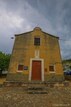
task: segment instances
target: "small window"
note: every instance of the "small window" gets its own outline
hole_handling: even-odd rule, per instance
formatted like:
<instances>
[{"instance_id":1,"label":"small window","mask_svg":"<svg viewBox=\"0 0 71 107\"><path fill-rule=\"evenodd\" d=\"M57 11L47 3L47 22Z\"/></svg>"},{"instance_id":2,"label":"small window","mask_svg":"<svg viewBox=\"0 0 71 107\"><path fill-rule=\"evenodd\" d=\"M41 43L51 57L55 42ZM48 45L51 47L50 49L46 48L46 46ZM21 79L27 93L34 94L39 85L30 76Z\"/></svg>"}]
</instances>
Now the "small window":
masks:
<instances>
[{"instance_id":1,"label":"small window","mask_svg":"<svg viewBox=\"0 0 71 107\"><path fill-rule=\"evenodd\" d=\"M49 67L49 71L52 71L50 72L54 71L54 65L50 65Z\"/></svg>"},{"instance_id":2,"label":"small window","mask_svg":"<svg viewBox=\"0 0 71 107\"><path fill-rule=\"evenodd\" d=\"M21 65L18 65L18 70L23 70L23 67L25 66Z\"/></svg>"},{"instance_id":3,"label":"small window","mask_svg":"<svg viewBox=\"0 0 71 107\"><path fill-rule=\"evenodd\" d=\"M40 38L34 38L34 45L35 45L39 46L40 44Z\"/></svg>"}]
</instances>

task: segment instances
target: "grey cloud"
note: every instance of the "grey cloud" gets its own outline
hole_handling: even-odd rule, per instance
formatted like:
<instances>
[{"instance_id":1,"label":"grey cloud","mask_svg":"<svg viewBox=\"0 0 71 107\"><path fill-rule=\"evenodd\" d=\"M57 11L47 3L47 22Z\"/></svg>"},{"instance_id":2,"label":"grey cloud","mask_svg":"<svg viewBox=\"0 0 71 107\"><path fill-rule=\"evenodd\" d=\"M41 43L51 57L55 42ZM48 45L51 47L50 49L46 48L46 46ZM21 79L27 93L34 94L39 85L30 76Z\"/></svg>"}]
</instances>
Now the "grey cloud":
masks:
<instances>
[{"instance_id":1,"label":"grey cloud","mask_svg":"<svg viewBox=\"0 0 71 107\"><path fill-rule=\"evenodd\" d=\"M62 40L60 40L61 51L62 53L62 58L71 58L70 53L71 55L71 44L68 44L66 41L68 41L70 42L71 36L70 37L71 32L70 27L71 29L71 1L69 0L0 0L0 50L4 50L3 51L8 53L12 51L11 50L13 45L13 40L10 39L12 35L13 37L15 33L20 33L25 32L29 30L31 30L36 26L38 25L39 26L45 31L52 34L56 35L60 37L60 39L64 39ZM3 44L3 38L5 38L5 42ZM65 41L63 40L67 40Z\"/></svg>"}]
</instances>

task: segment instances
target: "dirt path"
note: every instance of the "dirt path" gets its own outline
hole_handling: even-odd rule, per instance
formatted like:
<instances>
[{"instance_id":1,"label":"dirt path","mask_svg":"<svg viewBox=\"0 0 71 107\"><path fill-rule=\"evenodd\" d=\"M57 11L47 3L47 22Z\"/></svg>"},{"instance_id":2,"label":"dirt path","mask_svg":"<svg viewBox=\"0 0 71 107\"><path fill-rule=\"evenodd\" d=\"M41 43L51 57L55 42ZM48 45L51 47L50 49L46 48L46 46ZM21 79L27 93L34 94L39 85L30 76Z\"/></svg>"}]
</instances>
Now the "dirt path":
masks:
<instances>
[{"instance_id":1,"label":"dirt path","mask_svg":"<svg viewBox=\"0 0 71 107\"><path fill-rule=\"evenodd\" d=\"M24 90L24 87L1 87L0 90L0 107L71 107L71 86L67 86L69 87L63 87L59 88L61 87L56 88L58 87L54 87L52 88L48 87L47 94L28 94L27 91Z\"/></svg>"}]
</instances>

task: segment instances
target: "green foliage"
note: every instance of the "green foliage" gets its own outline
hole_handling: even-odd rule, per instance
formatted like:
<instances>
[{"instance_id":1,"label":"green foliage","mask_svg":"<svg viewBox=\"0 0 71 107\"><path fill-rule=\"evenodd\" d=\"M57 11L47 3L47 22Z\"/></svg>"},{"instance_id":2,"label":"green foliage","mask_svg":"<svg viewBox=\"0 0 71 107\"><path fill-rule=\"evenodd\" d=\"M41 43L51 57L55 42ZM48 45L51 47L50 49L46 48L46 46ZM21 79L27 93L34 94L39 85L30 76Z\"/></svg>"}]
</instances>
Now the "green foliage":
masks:
<instances>
[{"instance_id":1,"label":"green foliage","mask_svg":"<svg viewBox=\"0 0 71 107\"><path fill-rule=\"evenodd\" d=\"M0 52L0 73L2 73L2 71L8 70L9 63L10 59L10 54L7 54Z\"/></svg>"},{"instance_id":2,"label":"green foliage","mask_svg":"<svg viewBox=\"0 0 71 107\"><path fill-rule=\"evenodd\" d=\"M71 63L71 59L68 59L66 60L61 61L64 63Z\"/></svg>"}]
</instances>

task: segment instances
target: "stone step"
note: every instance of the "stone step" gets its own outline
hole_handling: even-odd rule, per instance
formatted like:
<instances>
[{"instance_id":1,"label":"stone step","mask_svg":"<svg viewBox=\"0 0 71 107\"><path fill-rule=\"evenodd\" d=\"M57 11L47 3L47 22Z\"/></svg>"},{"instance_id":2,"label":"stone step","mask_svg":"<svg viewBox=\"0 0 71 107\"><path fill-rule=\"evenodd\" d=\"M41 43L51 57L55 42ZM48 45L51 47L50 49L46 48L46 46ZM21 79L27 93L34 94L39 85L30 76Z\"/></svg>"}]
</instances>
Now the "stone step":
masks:
<instances>
[{"instance_id":1,"label":"stone step","mask_svg":"<svg viewBox=\"0 0 71 107\"><path fill-rule=\"evenodd\" d=\"M48 94L48 92L46 91L29 91L26 93L31 94Z\"/></svg>"},{"instance_id":2,"label":"stone step","mask_svg":"<svg viewBox=\"0 0 71 107\"><path fill-rule=\"evenodd\" d=\"M37 81L27 82L20 82L14 81L16 82L12 81L6 81L4 84L4 86L11 87L17 87L15 88L21 87L24 92L24 93L28 94L26 93L31 94L48 94L49 90L50 87L52 89L54 87L58 87L56 88L61 87L68 86L69 84L69 82L59 83L52 83L46 82L48 83L38 81L37 83Z\"/></svg>"},{"instance_id":3,"label":"stone step","mask_svg":"<svg viewBox=\"0 0 71 107\"><path fill-rule=\"evenodd\" d=\"M64 85L64 86L68 85L67 86L71 83L65 81L60 83L61 82L48 82L36 81L32 81L28 82L30 81L25 82L15 81L5 81L3 84L3 86L16 86L29 87L40 87L38 86L43 87L53 87L57 85L60 86Z\"/></svg>"},{"instance_id":4,"label":"stone step","mask_svg":"<svg viewBox=\"0 0 71 107\"><path fill-rule=\"evenodd\" d=\"M32 84L30 87L30 84L27 88L26 86L25 92L27 92L29 94L47 94L48 90L47 92L47 89L45 85L41 85L40 83L40 85L36 84L37 85Z\"/></svg>"},{"instance_id":5,"label":"stone step","mask_svg":"<svg viewBox=\"0 0 71 107\"><path fill-rule=\"evenodd\" d=\"M28 90L43 90L45 88L43 87L29 87Z\"/></svg>"},{"instance_id":6,"label":"stone step","mask_svg":"<svg viewBox=\"0 0 71 107\"><path fill-rule=\"evenodd\" d=\"M45 84L45 83L38 81L27 82L23 82L13 81L6 81L2 84L5 86L37 86L41 85L41 86Z\"/></svg>"}]
</instances>

